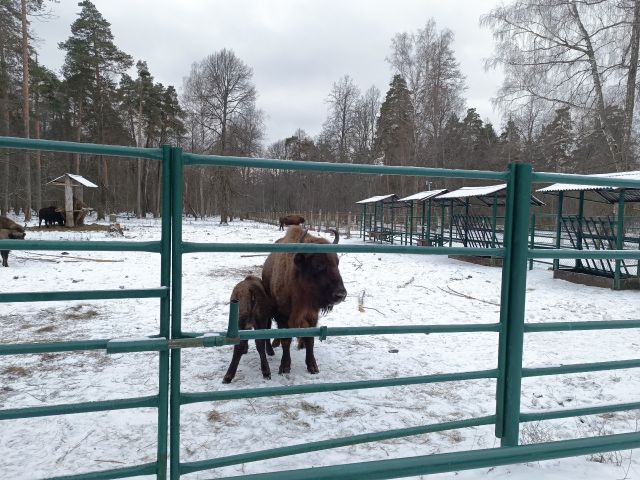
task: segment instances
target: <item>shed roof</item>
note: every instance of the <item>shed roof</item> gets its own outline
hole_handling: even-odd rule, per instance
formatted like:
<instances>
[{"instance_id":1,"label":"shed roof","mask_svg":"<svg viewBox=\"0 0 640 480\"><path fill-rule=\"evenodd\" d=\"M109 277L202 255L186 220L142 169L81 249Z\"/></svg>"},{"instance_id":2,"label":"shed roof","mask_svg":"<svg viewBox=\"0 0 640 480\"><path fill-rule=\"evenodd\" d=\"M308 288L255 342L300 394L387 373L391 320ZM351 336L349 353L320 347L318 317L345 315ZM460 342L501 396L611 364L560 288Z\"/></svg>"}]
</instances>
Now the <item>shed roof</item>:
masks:
<instances>
[{"instance_id":1,"label":"shed roof","mask_svg":"<svg viewBox=\"0 0 640 480\"><path fill-rule=\"evenodd\" d=\"M395 194L390 194L386 195L382 195L376 196L361 200L356 202L358 204L365 204L376 203L380 202L389 201L393 202L398 200L398 196Z\"/></svg>"},{"instance_id":2,"label":"shed roof","mask_svg":"<svg viewBox=\"0 0 640 480\"><path fill-rule=\"evenodd\" d=\"M97 188L98 186L92 182L83 177L79 175L67 173L47 183L48 184L65 185L61 183L55 183L57 182L61 182L64 178L68 176L72 181L80 184L83 186L93 188Z\"/></svg>"},{"instance_id":3,"label":"shed roof","mask_svg":"<svg viewBox=\"0 0 640 480\"><path fill-rule=\"evenodd\" d=\"M437 190L432 190L416 193L412 195L399 199L399 201L423 201L437 196L448 191L449 190L443 189Z\"/></svg>"},{"instance_id":4,"label":"shed roof","mask_svg":"<svg viewBox=\"0 0 640 480\"><path fill-rule=\"evenodd\" d=\"M463 187L459 189L446 193L438 197L438 199L455 199L471 197L476 197L489 195L500 192L506 190L507 184L499 184L499 185L475 187Z\"/></svg>"},{"instance_id":5,"label":"shed roof","mask_svg":"<svg viewBox=\"0 0 640 480\"><path fill-rule=\"evenodd\" d=\"M537 192L546 193L554 193L570 191L594 191L601 195L606 200L611 203L615 203L619 201L619 192L624 188L600 185L581 185L573 184L557 183L537 190ZM588 175L592 177L613 178L621 178L640 181L640 170L636 171L618 172ZM629 201L636 202L640 201L640 182L638 188L625 188L625 201Z\"/></svg>"},{"instance_id":6,"label":"shed roof","mask_svg":"<svg viewBox=\"0 0 640 480\"><path fill-rule=\"evenodd\" d=\"M464 187L441 195L436 198L437 201L450 200L456 200L462 204L462 199L472 198L476 198L486 205L492 205L494 196L502 201L497 202L500 205L504 205L506 196L507 184L497 184L499 185L471 187ZM541 200L532 195L531 196L531 204L539 206L545 204Z\"/></svg>"}]
</instances>

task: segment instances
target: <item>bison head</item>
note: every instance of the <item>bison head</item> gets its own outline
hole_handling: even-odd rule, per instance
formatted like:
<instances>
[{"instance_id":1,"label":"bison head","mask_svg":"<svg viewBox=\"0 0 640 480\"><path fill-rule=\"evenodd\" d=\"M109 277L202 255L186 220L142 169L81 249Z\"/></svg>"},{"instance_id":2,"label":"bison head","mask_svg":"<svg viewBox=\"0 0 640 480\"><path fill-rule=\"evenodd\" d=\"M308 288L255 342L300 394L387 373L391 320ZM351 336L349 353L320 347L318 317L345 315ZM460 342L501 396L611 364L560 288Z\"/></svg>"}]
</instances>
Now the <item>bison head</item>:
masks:
<instances>
[{"instance_id":1,"label":"bison head","mask_svg":"<svg viewBox=\"0 0 640 480\"><path fill-rule=\"evenodd\" d=\"M318 303L316 306L324 312L330 311L332 307L344 301L347 295L339 269L339 257L334 253L296 253L294 256L294 263L297 273L316 294L312 296ZM339 240L339 236L337 231L333 230L335 237L333 244L337 244ZM304 243L307 232L306 229L299 240L300 243Z\"/></svg>"}]
</instances>

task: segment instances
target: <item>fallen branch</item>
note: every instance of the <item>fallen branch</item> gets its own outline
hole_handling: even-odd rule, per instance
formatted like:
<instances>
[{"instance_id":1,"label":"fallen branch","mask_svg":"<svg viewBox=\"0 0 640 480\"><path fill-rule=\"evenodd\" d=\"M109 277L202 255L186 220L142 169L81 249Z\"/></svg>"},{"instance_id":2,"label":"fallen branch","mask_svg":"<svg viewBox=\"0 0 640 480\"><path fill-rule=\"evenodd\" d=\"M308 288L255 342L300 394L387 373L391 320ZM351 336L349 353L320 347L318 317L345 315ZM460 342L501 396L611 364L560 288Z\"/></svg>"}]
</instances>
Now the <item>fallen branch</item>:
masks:
<instances>
[{"instance_id":1,"label":"fallen branch","mask_svg":"<svg viewBox=\"0 0 640 480\"><path fill-rule=\"evenodd\" d=\"M85 257L81 257L66 255L58 255L44 254L32 252L29 252L29 256L25 257L21 256L16 256L19 258L31 259L35 260L46 261L54 261L56 260L40 259L36 257L49 257L57 259L71 259L89 261L103 263L115 263L124 262L124 260L98 259L91 258Z\"/></svg>"},{"instance_id":2,"label":"fallen branch","mask_svg":"<svg viewBox=\"0 0 640 480\"><path fill-rule=\"evenodd\" d=\"M246 255L241 255L241 257L256 257L267 256L270 254L250 254Z\"/></svg>"},{"instance_id":3,"label":"fallen branch","mask_svg":"<svg viewBox=\"0 0 640 480\"><path fill-rule=\"evenodd\" d=\"M447 289L445 289L439 286L438 287L441 291L460 297L478 301L492 305L497 306L501 306L499 305L501 304L490 301L477 298L451 289L451 287L447 285Z\"/></svg>"}]
</instances>

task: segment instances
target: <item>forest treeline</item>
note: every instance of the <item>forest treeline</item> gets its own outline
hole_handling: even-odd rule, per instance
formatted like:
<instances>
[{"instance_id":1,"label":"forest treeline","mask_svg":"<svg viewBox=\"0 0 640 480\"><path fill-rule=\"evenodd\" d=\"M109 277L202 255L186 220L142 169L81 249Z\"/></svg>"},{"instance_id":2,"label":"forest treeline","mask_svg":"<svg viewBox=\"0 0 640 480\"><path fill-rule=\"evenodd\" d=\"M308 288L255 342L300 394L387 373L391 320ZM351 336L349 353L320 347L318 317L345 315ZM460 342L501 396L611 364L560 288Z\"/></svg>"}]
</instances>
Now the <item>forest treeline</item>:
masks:
<instances>
[{"instance_id":1,"label":"forest treeline","mask_svg":"<svg viewBox=\"0 0 640 480\"><path fill-rule=\"evenodd\" d=\"M227 47L195 61L181 86L164 85L153 78L153 66L120 49L107 21L90 0L81 1L69 38L57 46L66 54L62 69L56 73L39 62L32 19L56 8L43 0L0 0L0 135L146 147L172 144L194 153L276 158L288 160L499 170L514 162L530 162L536 170L570 173L593 173L637 169L636 95L640 17L640 0L603 0L595 3L566 0L512 1L485 14L480 23L493 32L495 43L486 68L501 67L505 78L494 99L504 118L499 128L482 119L481 113L465 101L466 81L455 54L453 32L428 19L422 29L394 34L386 54L390 81L384 94L375 86L358 86L348 73L327 87L327 116L318 133L299 130L269 145L264 145L265 113L258 106L252 68ZM197 216L220 214L222 222L252 211L306 211L343 212L354 210L355 200L392 192L402 196L430 188L456 188L463 181L389 176L368 176L239 168L187 167L185 174L185 212ZM23 212L27 218L41 207L62 203L62 191L47 183L65 173L78 173L99 185L98 189L85 189L84 200L102 216L110 212L132 212L139 216L161 213L159 162L68 154L3 150L0 154L0 213Z\"/></svg>"}]
</instances>

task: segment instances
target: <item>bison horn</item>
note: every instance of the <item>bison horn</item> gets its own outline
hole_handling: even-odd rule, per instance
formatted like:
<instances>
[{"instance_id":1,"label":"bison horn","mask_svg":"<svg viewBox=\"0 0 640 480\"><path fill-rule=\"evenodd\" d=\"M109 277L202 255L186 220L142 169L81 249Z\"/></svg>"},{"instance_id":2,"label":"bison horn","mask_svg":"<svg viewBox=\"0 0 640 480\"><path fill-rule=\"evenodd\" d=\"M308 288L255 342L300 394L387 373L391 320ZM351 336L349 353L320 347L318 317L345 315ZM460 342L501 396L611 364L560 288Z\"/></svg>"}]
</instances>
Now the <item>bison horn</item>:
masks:
<instances>
[{"instance_id":1,"label":"bison horn","mask_svg":"<svg viewBox=\"0 0 640 480\"><path fill-rule=\"evenodd\" d=\"M338 244L339 242L339 233L337 229L330 229L328 230L334 234L334 241L331 243L335 244Z\"/></svg>"},{"instance_id":2,"label":"bison horn","mask_svg":"<svg viewBox=\"0 0 640 480\"><path fill-rule=\"evenodd\" d=\"M308 232L308 229L305 229L298 241L298 243L304 243L304 239Z\"/></svg>"}]
</instances>

